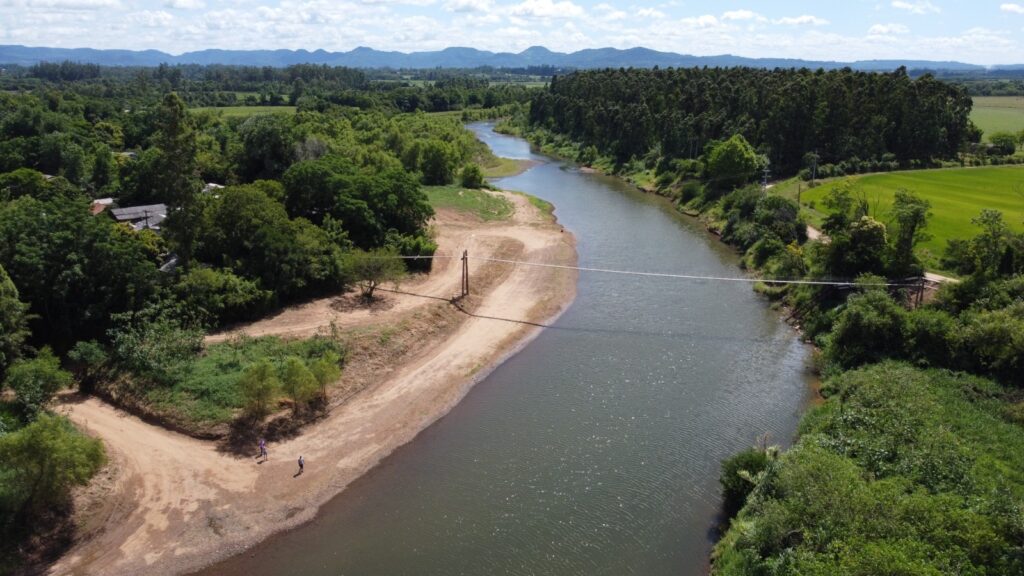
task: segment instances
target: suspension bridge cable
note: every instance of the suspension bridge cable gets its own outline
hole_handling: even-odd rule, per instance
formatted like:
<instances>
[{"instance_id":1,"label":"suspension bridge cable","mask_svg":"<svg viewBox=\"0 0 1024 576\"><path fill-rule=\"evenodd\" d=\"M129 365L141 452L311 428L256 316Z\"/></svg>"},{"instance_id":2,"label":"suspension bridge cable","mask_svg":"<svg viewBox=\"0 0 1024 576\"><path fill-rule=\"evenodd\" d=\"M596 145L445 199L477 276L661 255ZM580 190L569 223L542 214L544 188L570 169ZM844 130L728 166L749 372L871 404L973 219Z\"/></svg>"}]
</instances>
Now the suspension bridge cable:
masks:
<instances>
[{"instance_id":1,"label":"suspension bridge cable","mask_svg":"<svg viewBox=\"0 0 1024 576\"><path fill-rule=\"evenodd\" d=\"M773 279L769 278L704 276L698 275L634 271L589 267L584 267L496 258L468 256L469 260L548 268L633 276L667 278L701 281L713 281L747 283L761 283L795 285L835 286L844 287L864 286L869 287L919 287L921 283L896 283L882 282L860 283L850 280ZM419 256L376 256L372 258L411 260L444 259L462 259L461 255L436 254Z\"/></svg>"},{"instance_id":2,"label":"suspension bridge cable","mask_svg":"<svg viewBox=\"0 0 1024 576\"><path fill-rule=\"evenodd\" d=\"M918 283L858 283L854 281L816 280L770 279L747 277L725 277L649 272L619 270L532 262L504 259L470 256L469 260L475 260L520 265L602 273L625 275L693 280L750 283L762 283L805 285L840 286L850 287L857 286L886 287L917 287Z\"/></svg>"}]
</instances>

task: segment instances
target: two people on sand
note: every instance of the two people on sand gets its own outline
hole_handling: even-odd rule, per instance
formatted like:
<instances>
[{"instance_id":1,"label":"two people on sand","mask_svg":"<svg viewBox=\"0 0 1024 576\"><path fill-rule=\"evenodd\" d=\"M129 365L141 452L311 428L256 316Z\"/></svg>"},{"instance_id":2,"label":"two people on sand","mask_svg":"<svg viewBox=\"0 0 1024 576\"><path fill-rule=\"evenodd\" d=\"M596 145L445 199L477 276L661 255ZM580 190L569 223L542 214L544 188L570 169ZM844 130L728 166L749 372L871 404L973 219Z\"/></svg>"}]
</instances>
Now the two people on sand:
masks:
<instances>
[{"instance_id":1,"label":"two people on sand","mask_svg":"<svg viewBox=\"0 0 1024 576\"><path fill-rule=\"evenodd\" d=\"M269 458L265 439L261 438L258 443L259 453L258 459L262 459L261 462L265 462ZM301 454L298 459L298 465L299 469L296 477L304 472L304 458Z\"/></svg>"}]
</instances>

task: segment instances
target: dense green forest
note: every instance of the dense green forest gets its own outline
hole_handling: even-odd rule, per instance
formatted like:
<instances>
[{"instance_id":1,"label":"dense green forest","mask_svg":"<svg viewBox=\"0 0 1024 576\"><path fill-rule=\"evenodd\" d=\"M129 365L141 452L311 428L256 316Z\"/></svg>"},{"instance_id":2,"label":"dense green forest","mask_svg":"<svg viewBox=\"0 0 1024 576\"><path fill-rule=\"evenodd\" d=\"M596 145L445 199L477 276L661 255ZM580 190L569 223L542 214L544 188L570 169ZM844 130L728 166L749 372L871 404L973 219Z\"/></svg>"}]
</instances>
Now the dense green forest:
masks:
<instances>
[{"instance_id":1,"label":"dense green forest","mask_svg":"<svg viewBox=\"0 0 1024 576\"><path fill-rule=\"evenodd\" d=\"M768 169L778 176L827 166L840 174L938 165L973 147L980 134L968 121L971 105L964 89L927 77L912 79L903 73L710 70L612 70L576 73L556 79L533 98L529 113L507 120L501 128L524 135L544 150L630 177L635 183L669 197L683 210L694 213L743 254L742 265L763 279L758 289L790 317L816 346L824 402L804 416L797 445L785 452L763 443L724 462L721 479L728 521L712 562L715 575L841 574L1020 574L1024 569L1024 317L1024 235L1011 231L1000 212L975 206L975 237L950 240L942 258L942 267L962 275L926 300L920 298L922 268L914 246L928 238L929 203L909 190L896 191L891 210L881 215L850 185L835 186L826 196L825 241L809 241L798 203L752 184ZM839 281L837 285L783 284L771 280Z\"/></svg>"},{"instance_id":2,"label":"dense green forest","mask_svg":"<svg viewBox=\"0 0 1024 576\"><path fill-rule=\"evenodd\" d=\"M667 160L698 157L710 143L740 134L769 162L775 174L793 174L807 166L807 155L816 154L820 164L835 163L856 157L862 160L892 159L903 164L953 157L972 136L968 118L972 103L965 91L927 76L912 80L902 69L888 75L847 71L734 69L609 70L577 73L552 79L549 89L533 96L528 123L562 134L615 159L620 164L652 154Z\"/></svg>"},{"instance_id":3,"label":"dense green forest","mask_svg":"<svg viewBox=\"0 0 1024 576\"><path fill-rule=\"evenodd\" d=\"M466 110L466 114L490 114L482 106L515 103L518 90L474 79L442 78L428 86L373 84L358 70L305 67L261 70L225 67L110 70L67 64L34 66L19 77L5 77L6 89L0 96L0 448L0 573L17 560L41 561L68 541L72 529L66 522L72 486L85 483L105 462L102 446L50 411L53 396L75 385L194 434L238 419L249 434L286 397L299 425L323 408L327 386L338 379L347 351L332 335L294 342L267 336L203 346L204 333L227 324L256 318L290 303L344 291L368 277L405 274L405 268L379 270L380 257L431 255L436 247L427 224L433 214L423 186L450 184L463 175L482 186L478 163L495 160L462 124L462 114L428 115L421 110ZM272 105L280 95L298 105L298 112L235 117L190 109L190 105L209 104L231 90L254 91ZM140 206L140 215L123 221L111 216L116 209ZM424 270L431 260L411 262L410 271Z\"/></svg>"}]
</instances>

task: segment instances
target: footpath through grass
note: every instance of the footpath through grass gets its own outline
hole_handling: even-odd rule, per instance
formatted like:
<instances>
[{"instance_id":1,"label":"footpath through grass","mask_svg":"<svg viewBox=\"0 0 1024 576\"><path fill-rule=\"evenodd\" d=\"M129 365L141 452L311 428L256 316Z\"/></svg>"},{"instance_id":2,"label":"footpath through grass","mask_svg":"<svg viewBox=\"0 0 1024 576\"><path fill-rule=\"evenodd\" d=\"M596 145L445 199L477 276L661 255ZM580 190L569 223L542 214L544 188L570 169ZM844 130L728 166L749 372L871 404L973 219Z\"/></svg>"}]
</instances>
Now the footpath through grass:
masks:
<instances>
[{"instance_id":1,"label":"footpath through grass","mask_svg":"<svg viewBox=\"0 0 1024 576\"><path fill-rule=\"evenodd\" d=\"M971 120L984 131L985 141L992 134L996 132L1006 132L1017 133L1024 129L1024 97L1014 96L1001 96L997 97L973 97L974 104L971 115Z\"/></svg>"},{"instance_id":2,"label":"footpath through grass","mask_svg":"<svg viewBox=\"0 0 1024 576\"><path fill-rule=\"evenodd\" d=\"M456 185L424 187L430 203L435 209L440 208L452 209L471 213L476 215L485 221L507 220L514 212L514 205L506 198L481 190L466 189Z\"/></svg>"},{"instance_id":3,"label":"footpath through grass","mask_svg":"<svg viewBox=\"0 0 1024 576\"><path fill-rule=\"evenodd\" d=\"M825 213L823 201L832 189L845 182L852 182L854 198L863 198L868 201L873 217L887 224L891 219L890 213L895 192L899 189L906 189L929 201L932 207L927 231L933 237L919 246L919 253L928 268L938 270L938 260L950 239L967 239L975 236L979 230L970 222L984 209L1000 210L1012 231L1024 231L1024 166L999 166L958 169L925 170L854 176L833 180L815 188L801 192L801 203L808 213L812 224L819 224ZM785 191L789 195L792 184L786 184Z\"/></svg>"}]
</instances>

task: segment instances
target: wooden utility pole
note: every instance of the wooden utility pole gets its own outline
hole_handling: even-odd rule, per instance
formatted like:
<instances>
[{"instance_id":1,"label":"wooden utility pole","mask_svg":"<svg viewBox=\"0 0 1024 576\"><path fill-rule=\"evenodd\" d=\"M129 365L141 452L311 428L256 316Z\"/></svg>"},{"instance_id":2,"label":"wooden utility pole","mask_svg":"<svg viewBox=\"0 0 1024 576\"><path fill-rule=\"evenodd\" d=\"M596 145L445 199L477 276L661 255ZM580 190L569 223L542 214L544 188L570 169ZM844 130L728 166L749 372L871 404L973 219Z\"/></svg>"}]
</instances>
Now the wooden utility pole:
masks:
<instances>
[{"instance_id":1,"label":"wooden utility pole","mask_svg":"<svg viewBox=\"0 0 1024 576\"><path fill-rule=\"evenodd\" d=\"M464 250L462 257L462 292L461 296L464 297L469 295L469 279L468 256L468 250Z\"/></svg>"}]
</instances>

